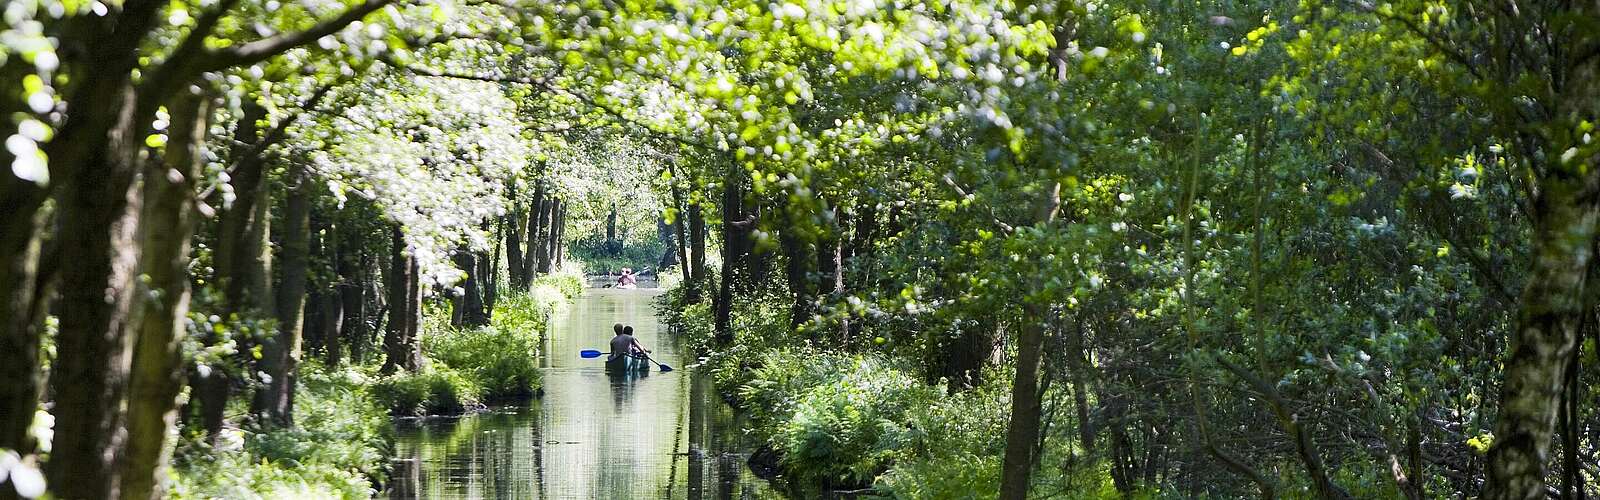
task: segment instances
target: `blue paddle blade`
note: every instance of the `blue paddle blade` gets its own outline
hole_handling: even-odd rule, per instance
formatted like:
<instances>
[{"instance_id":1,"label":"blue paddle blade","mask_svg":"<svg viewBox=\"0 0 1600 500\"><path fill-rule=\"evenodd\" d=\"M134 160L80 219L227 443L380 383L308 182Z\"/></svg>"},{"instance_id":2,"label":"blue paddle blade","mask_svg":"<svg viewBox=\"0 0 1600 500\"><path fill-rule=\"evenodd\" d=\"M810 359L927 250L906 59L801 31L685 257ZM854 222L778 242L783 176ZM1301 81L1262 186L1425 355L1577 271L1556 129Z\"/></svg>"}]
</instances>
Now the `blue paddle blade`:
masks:
<instances>
[{"instance_id":1,"label":"blue paddle blade","mask_svg":"<svg viewBox=\"0 0 1600 500\"><path fill-rule=\"evenodd\" d=\"M580 356L585 359L594 358L604 355L605 353L597 350L589 349L587 350L583 350L580 352Z\"/></svg>"},{"instance_id":2,"label":"blue paddle blade","mask_svg":"<svg viewBox=\"0 0 1600 500\"><path fill-rule=\"evenodd\" d=\"M659 370L662 372L668 372L673 371L673 368L665 364L662 364L658 363Z\"/></svg>"}]
</instances>

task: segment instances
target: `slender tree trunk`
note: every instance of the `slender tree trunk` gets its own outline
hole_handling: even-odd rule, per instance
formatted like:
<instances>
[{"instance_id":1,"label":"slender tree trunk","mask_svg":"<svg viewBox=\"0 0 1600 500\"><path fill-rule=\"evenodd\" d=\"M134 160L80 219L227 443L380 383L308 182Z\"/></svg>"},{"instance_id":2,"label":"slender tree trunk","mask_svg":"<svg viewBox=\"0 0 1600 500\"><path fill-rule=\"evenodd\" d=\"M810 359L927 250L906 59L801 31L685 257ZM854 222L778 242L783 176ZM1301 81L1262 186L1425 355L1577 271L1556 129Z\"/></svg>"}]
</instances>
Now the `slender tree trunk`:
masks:
<instances>
[{"instance_id":1,"label":"slender tree trunk","mask_svg":"<svg viewBox=\"0 0 1600 500\"><path fill-rule=\"evenodd\" d=\"M352 233L341 236L341 243L336 254L339 260L337 288L343 316L336 340L329 343L327 354L327 365L334 368L340 364L345 343L351 344L352 359L356 361L355 356L356 346L366 338L365 287L362 281L366 278L364 257L357 254L363 251ZM349 226L340 225L341 230L349 232Z\"/></svg>"},{"instance_id":2,"label":"slender tree trunk","mask_svg":"<svg viewBox=\"0 0 1600 500\"><path fill-rule=\"evenodd\" d=\"M513 202L511 212L507 214L504 222L505 230L505 245L509 278L513 289L525 289L527 284L523 276L524 268L523 240L524 236L524 218L522 200L518 198L514 182L508 186L508 195Z\"/></svg>"},{"instance_id":3,"label":"slender tree trunk","mask_svg":"<svg viewBox=\"0 0 1600 500\"><path fill-rule=\"evenodd\" d=\"M325 252L324 234L328 224L314 203L310 211L307 242L308 252L308 266L305 290L302 341L302 353L320 353L326 336L325 327L328 321L324 297L327 293L326 287L316 281L317 276L326 274L315 268L332 261Z\"/></svg>"},{"instance_id":4,"label":"slender tree trunk","mask_svg":"<svg viewBox=\"0 0 1600 500\"><path fill-rule=\"evenodd\" d=\"M538 230L536 268L538 275L548 274L551 269L551 250L554 246L553 237L554 231L553 222L557 201L551 196L541 202L537 223Z\"/></svg>"},{"instance_id":5,"label":"slender tree trunk","mask_svg":"<svg viewBox=\"0 0 1600 500\"><path fill-rule=\"evenodd\" d=\"M737 275L746 260L745 230L739 227L745 216L743 212L743 198L739 172L732 172L723 188L722 219L723 253L718 292L714 301L714 327L716 344L720 347L731 346L734 339L731 327L731 310Z\"/></svg>"},{"instance_id":6,"label":"slender tree trunk","mask_svg":"<svg viewBox=\"0 0 1600 500\"><path fill-rule=\"evenodd\" d=\"M844 232L849 223L849 217L845 211L836 208L833 212L836 216L837 223L829 233L826 248L832 251L823 252L819 264L825 276L830 277L832 282L831 294L834 301L841 301L844 297L846 292L845 271L845 241ZM840 346L847 346L851 336L851 312L847 310L839 316L838 341Z\"/></svg>"},{"instance_id":7,"label":"slender tree trunk","mask_svg":"<svg viewBox=\"0 0 1600 500\"><path fill-rule=\"evenodd\" d=\"M457 265L468 274L462 285L463 290L461 318L462 325L470 327L485 326L489 323L481 292L478 264L478 256L470 250L464 248L457 253Z\"/></svg>"},{"instance_id":8,"label":"slender tree trunk","mask_svg":"<svg viewBox=\"0 0 1600 500\"><path fill-rule=\"evenodd\" d=\"M681 275L686 282L690 281L692 276L691 257L689 253L685 220L688 216L683 200L681 189L675 178L671 186L671 201L676 212L672 228L677 246L678 262Z\"/></svg>"},{"instance_id":9,"label":"slender tree trunk","mask_svg":"<svg viewBox=\"0 0 1600 500\"><path fill-rule=\"evenodd\" d=\"M307 279L309 263L309 218L313 183L302 166L294 164L288 179L292 184L286 198L282 244L282 277L276 300L277 308L278 334L264 343L261 369L271 378L264 390L258 392L257 401L264 422L271 426L288 427L292 425L292 401L298 366L301 356Z\"/></svg>"},{"instance_id":10,"label":"slender tree trunk","mask_svg":"<svg viewBox=\"0 0 1600 500\"><path fill-rule=\"evenodd\" d=\"M692 203L689 207L689 219L691 244L688 276L689 280L689 286L686 296L686 300L691 303L699 303L705 286L706 227L701 203Z\"/></svg>"},{"instance_id":11,"label":"slender tree trunk","mask_svg":"<svg viewBox=\"0 0 1600 500\"><path fill-rule=\"evenodd\" d=\"M422 361L420 337L420 327L423 319L421 306L422 298L421 278L419 264L416 258L412 255L409 259L409 276L406 307L407 315L406 330L404 334L404 339L407 350L405 354L408 361L407 370L416 371L422 368Z\"/></svg>"},{"instance_id":12,"label":"slender tree trunk","mask_svg":"<svg viewBox=\"0 0 1600 500\"><path fill-rule=\"evenodd\" d=\"M331 281L324 285L314 283L312 287L317 293L321 322L319 328L322 333L320 341L323 356L328 367L338 366L342 330L344 319L342 289L338 276L344 272L345 263L342 258L342 224L338 223L332 213L326 217L324 236L321 238L323 262L328 266L327 272L321 275L331 277Z\"/></svg>"},{"instance_id":13,"label":"slender tree trunk","mask_svg":"<svg viewBox=\"0 0 1600 500\"><path fill-rule=\"evenodd\" d=\"M559 268L564 260L565 248L565 225L567 209L567 205L562 199L554 199L552 209L553 213L551 219L549 260L552 267L541 271L547 273Z\"/></svg>"},{"instance_id":14,"label":"slender tree trunk","mask_svg":"<svg viewBox=\"0 0 1600 500\"><path fill-rule=\"evenodd\" d=\"M204 159L201 150L205 140L209 107L204 96L182 92L168 104L172 123L164 162L151 162L146 173L146 201L140 234L143 256L141 272L145 279L139 295L147 298L137 305L142 309L131 367L127 424L127 450L121 458L121 496L128 499L163 498L163 467L169 460L172 448L166 438L175 426L177 398L184 381L182 354L190 296L188 271L190 242L196 220L194 183Z\"/></svg>"},{"instance_id":15,"label":"slender tree trunk","mask_svg":"<svg viewBox=\"0 0 1600 500\"><path fill-rule=\"evenodd\" d=\"M527 245L524 255L523 288L527 288L536 275L540 251L548 247L544 244L543 233L548 225L546 217L549 200L547 199L543 183L539 182L536 187L534 198L529 207L527 237Z\"/></svg>"},{"instance_id":16,"label":"slender tree trunk","mask_svg":"<svg viewBox=\"0 0 1600 500\"><path fill-rule=\"evenodd\" d=\"M480 279L481 294L483 298L483 310L485 315L484 324L488 324L493 315L500 290L500 278L498 271L500 266L501 250L499 234L498 233L490 256L480 256L478 263L479 268L477 275ZM503 223L496 230L502 233L507 231ZM487 221L484 228L488 229Z\"/></svg>"},{"instance_id":17,"label":"slender tree trunk","mask_svg":"<svg viewBox=\"0 0 1600 500\"><path fill-rule=\"evenodd\" d=\"M250 98L242 103L242 114L235 127L234 138L237 144L231 151L229 160L233 163L231 183L236 197L231 206L224 206L219 212L214 264L217 280L223 290L223 317L263 314L273 310L270 288L271 258L268 239L270 218L266 207L270 202L264 158L255 152L257 143L263 139L257 123L266 118L266 110ZM213 443L225 425L224 416L233 383L232 377L223 366L197 367L195 379L195 400L199 402L202 424ZM203 341L208 348L228 340L212 331Z\"/></svg>"},{"instance_id":18,"label":"slender tree trunk","mask_svg":"<svg viewBox=\"0 0 1600 500\"><path fill-rule=\"evenodd\" d=\"M1039 380L1044 322L1049 313L1047 304L1027 303L1023 305L1025 311L1018 338L1017 365L1012 394L1012 408L1003 460L1000 498L1004 500L1022 500L1026 498L1030 480L1033 449L1038 438L1041 409L1039 389ZM1060 183L1052 182L1035 206L1035 224L1046 228L1054 220L1060 205Z\"/></svg>"},{"instance_id":19,"label":"slender tree trunk","mask_svg":"<svg viewBox=\"0 0 1600 500\"><path fill-rule=\"evenodd\" d=\"M1088 401L1093 367L1089 363L1089 350L1085 337L1086 325L1080 320L1070 335L1066 336L1066 350L1068 375L1073 387L1075 408L1079 419L1079 441L1084 451L1092 453L1097 439L1095 426L1090 417Z\"/></svg>"},{"instance_id":20,"label":"slender tree trunk","mask_svg":"<svg viewBox=\"0 0 1600 500\"><path fill-rule=\"evenodd\" d=\"M384 347L387 355L380 372L386 374L394 373L396 369L415 370L418 361L411 356L413 350L408 337L411 330L411 320L410 297L415 277L412 273L412 260L407 251L403 233L396 225L392 230L390 266L391 270L387 287L390 318L385 330Z\"/></svg>"},{"instance_id":21,"label":"slender tree trunk","mask_svg":"<svg viewBox=\"0 0 1600 500\"><path fill-rule=\"evenodd\" d=\"M606 218L605 232L605 251L611 255L615 255L619 253L621 245L617 240L617 212L616 203L613 202Z\"/></svg>"},{"instance_id":22,"label":"slender tree trunk","mask_svg":"<svg viewBox=\"0 0 1600 500\"><path fill-rule=\"evenodd\" d=\"M801 240L793 229L793 222L791 218L790 227L779 231L780 246L784 254L786 275L791 296L790 319L790 329L796 329L811 319L814 298L810 276L812 271L811 267L816 261L812 245ZM820 340L813 336L812 341Z\"/></svg>"}]
</instances>

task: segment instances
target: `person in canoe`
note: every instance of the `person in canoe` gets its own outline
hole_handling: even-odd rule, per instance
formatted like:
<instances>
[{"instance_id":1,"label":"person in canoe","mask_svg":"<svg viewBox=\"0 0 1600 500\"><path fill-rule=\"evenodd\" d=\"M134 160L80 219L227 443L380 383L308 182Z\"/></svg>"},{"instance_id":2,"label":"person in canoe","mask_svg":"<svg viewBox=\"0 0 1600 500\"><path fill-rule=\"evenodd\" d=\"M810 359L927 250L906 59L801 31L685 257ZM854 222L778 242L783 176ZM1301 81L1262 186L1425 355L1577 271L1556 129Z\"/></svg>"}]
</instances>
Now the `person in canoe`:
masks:
<instances>
[{"instance_id":1,"label":"person in canoe","mask_svg":"<svg viewBox=\"0 0 1600 500\"><path fill-rule=\"evenodd\" d=\"M608 371L615 371L648 370L649 364L644 358L650 351L644 348L633 335L633 327L616 323L614 327L615 335L609 344L611 352L606 361L606 367Z\"/></svg>"},{"instance_id":2,"label":"person in canoe","mask_svg":"<svg viewBox=\"0 0 1600 500\"><path fill-rule=\"evenodd\" d=\"M631 289L637 287L636 277L631 268L623 268L617 282L617 288Z\"/></svg>"}]
</instances>

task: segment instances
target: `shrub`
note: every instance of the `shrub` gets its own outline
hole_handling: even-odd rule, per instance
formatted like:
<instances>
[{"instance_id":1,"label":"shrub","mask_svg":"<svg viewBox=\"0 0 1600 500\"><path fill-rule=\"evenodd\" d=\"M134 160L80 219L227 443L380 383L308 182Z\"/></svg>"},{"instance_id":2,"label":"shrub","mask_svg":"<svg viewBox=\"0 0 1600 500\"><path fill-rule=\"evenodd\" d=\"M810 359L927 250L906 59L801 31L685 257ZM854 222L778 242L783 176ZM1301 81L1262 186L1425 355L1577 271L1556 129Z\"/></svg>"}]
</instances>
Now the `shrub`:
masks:
<instances>
[{"instance_id":1,"label":"shrub","mask_svg":"<svg viewBox=\"0 0 1600 500\"><path fill-rule=\"evenodd\" d=\"M747 372L750 379L737 390L741 405L749 411L757 434L782 455L781 463L789 476L799 480L800 485L849 486L868 484L889 466L899 450L910 446L917 435L908 424L910 408L935 404L941 397L941 392L876 356L852 356L801 349L775 349L755 357L757 366Z\"/></svg>"},{"instance_id":2,"label":"shrub","mask_svg":"<svg viewBox=\"0 0 1600 500\"><path fill-rule=\"evenodd\" d=\"M579 296L583 293L584 285L584 278L582 274L563 271L558 273L554 273L540 276L533 281L532 288L536 290L542 286L551 286L560 292L564 299L571 299Z\"/></svg>"},{"instance_id":3,"label":"shrub","mask_svg":"<svg viewBox=\"0 0 1600 500\"><path fill-rule=\"evenodd\" d=\"M424 347L430 358L449 367L481 389L484 401L497 401L525 399L534 396L541 387L542 380L535 358L539 349L538 330L513 329L509 327L486 327L477 329L440 332L424 337Z\"/></svg>"},{"instance_id":4,"label":"shrub","mask_svg":"<svg viewBox=\"0 0 1600 500\"><path fill-rule=\"evenodd\" d=\"M394 416L442 415L457 414L481 407L483 389L473 380L442 364L435 364L415 373L399 373L383 378L372 386L373 397Z\"/></svg>"},{"instance_id":5,"label":"shrub","mask_svg":"<svg viewBox=\"0 0 1600 500\"><path fill-rule=\"evenodd\" d=\"M877 490L894 498L980 498L998 491L1002 455L1009 410L1006 388L993 383L976 390L955 394L931 404L914 406L908 409L907 418L911 444L896 451L893 457L893 466L874 484ZM1041 477L1049 474L1041 470Z\"/></svg>"},{"instance_id":6,"label":"shrub","mask_svg":"<svg viewBox=\"0 0 1600 500\"><path fill-rule=\"evenodd\" d=\"M253 433L234 431L242 446L212 448L190 433L176 445L174 479L170 494L175 498L371 498L375 479L384 477L390 430L389 420L364 387L367 377L356 369L325 371L312 360L301 367L300 383L295 397L295 428Z\"/></svg>"}]
</instances>

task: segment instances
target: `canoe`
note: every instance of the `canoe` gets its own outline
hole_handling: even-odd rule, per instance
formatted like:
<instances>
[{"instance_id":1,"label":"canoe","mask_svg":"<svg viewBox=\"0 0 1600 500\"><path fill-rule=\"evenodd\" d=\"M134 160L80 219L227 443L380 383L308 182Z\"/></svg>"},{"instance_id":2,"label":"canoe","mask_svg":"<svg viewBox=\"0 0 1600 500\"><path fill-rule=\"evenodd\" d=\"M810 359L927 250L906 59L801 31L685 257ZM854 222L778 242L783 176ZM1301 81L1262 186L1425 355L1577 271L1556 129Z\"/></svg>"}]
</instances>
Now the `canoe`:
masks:
<instances>
[{"instance_id":1,"label":"canoe","mask_svg":"<svg viewBox=\"0 0 1600 500\"><path fill-rule=\"evenodd\" d=\"M623 356L613 359L606 360L606 371L616 373L627 373L641 371L648 371L650 368L650 364L645 358L631 356Z\"/></svg>"}]
</instances>

